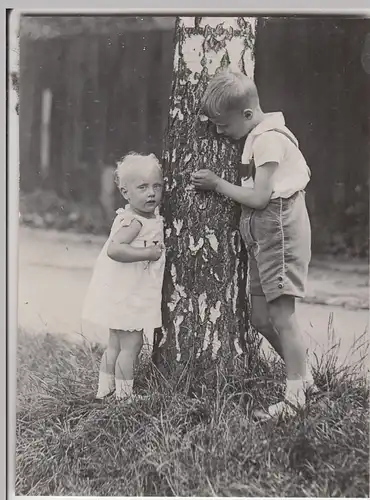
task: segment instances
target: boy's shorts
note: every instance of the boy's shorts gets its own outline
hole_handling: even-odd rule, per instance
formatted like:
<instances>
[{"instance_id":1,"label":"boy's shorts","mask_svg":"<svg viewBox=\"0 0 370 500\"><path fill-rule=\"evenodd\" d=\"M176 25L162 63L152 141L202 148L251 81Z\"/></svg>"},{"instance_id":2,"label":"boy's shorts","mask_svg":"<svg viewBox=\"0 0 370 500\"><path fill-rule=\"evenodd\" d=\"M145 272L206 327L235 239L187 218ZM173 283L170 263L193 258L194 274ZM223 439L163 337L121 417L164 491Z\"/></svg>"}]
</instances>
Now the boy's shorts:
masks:
<instances>
[{"instance_id":1,"label":"boy's shorts","mask_svg":"<svg viewBox=\"0 0 370 500\"><path fill-rule=\"evenodd\" d=\"M309 264L311 257L311 227L305 201L305 191L300 191L287 199L279 198L271 200L264 210L254 210L243 206L240 224L240 232L249 254L250 288L251 295L264 295L268 303L283 295L287 295L304 298Z\"/></svg>"}]
</instances>

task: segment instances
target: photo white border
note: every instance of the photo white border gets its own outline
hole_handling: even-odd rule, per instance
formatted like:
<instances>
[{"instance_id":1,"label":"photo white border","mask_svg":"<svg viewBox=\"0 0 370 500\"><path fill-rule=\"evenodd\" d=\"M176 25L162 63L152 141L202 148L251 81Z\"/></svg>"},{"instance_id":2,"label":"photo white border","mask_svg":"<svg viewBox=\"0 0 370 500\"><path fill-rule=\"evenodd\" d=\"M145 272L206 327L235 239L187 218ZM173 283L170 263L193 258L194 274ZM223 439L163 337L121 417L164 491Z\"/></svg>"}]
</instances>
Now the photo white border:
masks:
<instances>
[{"instance_id":1,"label":"photo white border","mask_svg":"<svg viewBox=\"0 0 370 500\"><path fill-rule=\"evenodd\" d=\"M8 100L9 112L7 124L6 111L4 115L5 119L4 128L8 133L8 162L6 162L6 149L4 144L4 162L7 168L3 170L4 201L0 204L5 217L0 217L5 242L1 246L3 269L2 275L7 278L7 284L4 279L3 299L1 303L0 315L4 323L3 348L5 359L3 366L8 368L7 376L2 378L5 382L1 386L1 394L8 403L8 418L6 423L6 412L2 413L1 429L5 431L0 442L5 443L8 435L8 456L3 446L4 452L1 456L1 476L7 498L14 498L14 489L12 483L14 477L15 411L16 362L17 302L18 258L18 201L19 195L18 168L9 169L9 164L18 165L19 150L18 143L18 117L14 110L16 96L9 85ZM37 8L29 8L29 0L15 1L13 19L22 14L71 15L75 14L100 15L152 15L158 16L197 15L266 15L327 16L370 17L370 9L368 0L353 2L345 1L311 1L308 8L300 2L279 2L259 0L248 1L247 8L245 0L229 0L227 9L223 8L224 2L219 0L220 8L217 8L217 1L189 0L184 7L178 7L170 1L162 1L158 6L150 0L135 0L135 8L129 7L130 3L116 0L108 2L88 0L79 0L77 9L75 0L38 2ZM50 498L54 500L68 498L80 499L85 498L119 499L124 497L19 497L15 498L35 499ZM4 96L6 99L6 84L4 84ZM9 261L6 261L6 247ZM6 472L10 473L6 482ZM11 37L10 25L8 33ZM7 315L5 308L7 304ZM1 25L5 27L5 22Z\"/></svg>"}]
</instances>

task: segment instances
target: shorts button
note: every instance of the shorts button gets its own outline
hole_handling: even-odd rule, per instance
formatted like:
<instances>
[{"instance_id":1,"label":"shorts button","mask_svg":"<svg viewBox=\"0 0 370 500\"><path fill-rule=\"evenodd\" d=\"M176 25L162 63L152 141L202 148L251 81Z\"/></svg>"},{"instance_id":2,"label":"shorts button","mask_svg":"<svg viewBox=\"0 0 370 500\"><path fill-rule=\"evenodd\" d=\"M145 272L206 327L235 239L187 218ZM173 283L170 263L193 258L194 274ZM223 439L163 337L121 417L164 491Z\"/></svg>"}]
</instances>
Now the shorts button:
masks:
<instances>
[{"instance_id":1,"label":"shorts button","mask_svg":"<svg viewBox=\"0 0 370 500\"><path fill-rule=\"evenodd\" d=\"M278 288L282 289L283 288L283 284L281 283L279 283L278 286Z\"/></svg>"},{"instance_id":2,"label":"shorts button","mask_svg":"<svg viewBox=\"0 0 370 500\"><path fill-rule=\"evenodd\" d=\"M283 281L283 277L281 276L278 277L279 281Z\"/></svg>"}]
</instances>

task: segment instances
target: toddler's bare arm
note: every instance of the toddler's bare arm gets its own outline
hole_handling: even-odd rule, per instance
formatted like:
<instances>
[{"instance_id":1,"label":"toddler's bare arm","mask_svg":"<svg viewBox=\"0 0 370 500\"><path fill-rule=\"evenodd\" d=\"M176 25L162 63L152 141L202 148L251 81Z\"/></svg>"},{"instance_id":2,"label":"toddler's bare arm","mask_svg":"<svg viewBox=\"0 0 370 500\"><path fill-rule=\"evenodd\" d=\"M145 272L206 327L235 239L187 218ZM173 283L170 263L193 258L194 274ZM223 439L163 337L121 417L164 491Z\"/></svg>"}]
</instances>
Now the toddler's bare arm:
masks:
<instances>
[{"instance_id":1,"label":"toddler's bare arm","mask_svg":"<svg viewBox=\"0 0 370 500\"><path fill-rule=\"evenodd\" d=\"M153 260L157 260L156 255L160 249L154 250L155 245L144 248L138 248L130 245L139 233L141 228L141 223L134 219L129 226L122 226L112 238L108 246L107 253L110 258L116 261L126 263Z\"/></svg>"}]
</instances>

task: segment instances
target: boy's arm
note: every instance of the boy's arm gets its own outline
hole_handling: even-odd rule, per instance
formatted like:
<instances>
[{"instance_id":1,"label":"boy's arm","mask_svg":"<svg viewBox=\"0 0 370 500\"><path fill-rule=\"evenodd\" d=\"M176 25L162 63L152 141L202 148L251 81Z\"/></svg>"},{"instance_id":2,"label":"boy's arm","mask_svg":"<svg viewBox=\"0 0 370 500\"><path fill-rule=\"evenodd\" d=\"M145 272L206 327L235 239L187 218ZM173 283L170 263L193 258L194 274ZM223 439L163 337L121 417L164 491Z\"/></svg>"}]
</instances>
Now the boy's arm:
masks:
<instances>
[{"instance_id":1,"label":"boy's arm","mask_svg":"<svg viewBox=\"0 0 370 500\"><path fill-rule=\"evenodd\" d=\"M279 164L275 162L269 162L259 166L256 170L254 184L253 188L238 186L230 183L220 178L217 183L215 190L239 203L255 209L264 209L270 200L273 190L273 185L272 178L275 171Z\"/></svg>"},{"instance_id":2,"label":"boy's arm","mask_svg":"<svg viewBox=\"0 0 370 500\"><path fill-rule=\"evenodd\" d=\"M113 236L108 246L107 253L108 257L116 261L126 263L149 260L150 252L150 248L140 248L132 247L130 244L140 232L141 224L138 220L133 220L130 225L121 227Z\"/></svg>"},{"instance_id":3,"label":"boy's arm","mask_svg":"<svg viewBox=\"0 0 370 500\"><path fill-rule=\"evenodd\" d=\"M244 187L235 185L219 177L210 170L199 170L193 174L192 178L195 188L202 189L214 190L230 198L236 202L254 209L262 209L266 207L271 197L273 189L273 185L272 178L275 171L278 166L278 162L267 162L256 169L255 179L253 188Z\"/></svg>"}]
</instances>

